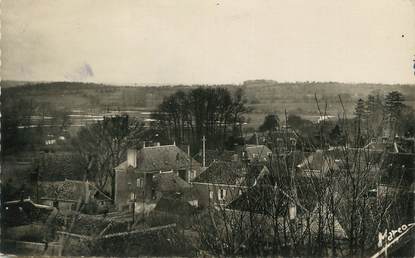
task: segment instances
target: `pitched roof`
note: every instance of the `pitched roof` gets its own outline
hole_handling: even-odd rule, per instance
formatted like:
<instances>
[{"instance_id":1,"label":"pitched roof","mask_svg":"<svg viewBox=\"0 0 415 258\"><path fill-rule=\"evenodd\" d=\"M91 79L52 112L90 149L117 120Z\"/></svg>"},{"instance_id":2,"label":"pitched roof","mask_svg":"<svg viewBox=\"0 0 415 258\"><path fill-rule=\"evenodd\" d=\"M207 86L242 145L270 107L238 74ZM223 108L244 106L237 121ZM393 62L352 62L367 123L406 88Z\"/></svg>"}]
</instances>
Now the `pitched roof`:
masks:
<instances>
[{"instance_id":1,"label":"pitched roof","mask_svg":"<svg viewBox=\"0 0 415 258\"><path fill-rule=\"evenodd\" d=\"M254 163L247 166L248 171L245 176L244 180L244 184L247 186L251 186L255 184L257 181L261 181L264 178L270 175L270 172L267 166L258 163Z\"/></svg>"},{"instance_id":2,"label":"pitched roof","mask_svg":"<svg viewBox=\"0 0 415 258\"><path fill-rule=\"evenodd\" d=\"M69 221L75 220L71 228L67 228L71 231L68 233L78 234L88 236L98 236L102 231L106 235L111 233L115 233L122 232L127 230L130 223L127 219L116 219L108 217L107 218L99 216L80 213L74 213L69 215L66 219ZM58 220L64 221L66 215L58 214Z\"/></svg>"},{"instance_id":3,"label":"pitched roof","mask_svg":"<svg viewBox=\"0 0 415 258\"><path fill-rule=\"evenodd\" d=\"M40 182L39 187L39 193L42 199L52 199L72 201L77 201L85 199L86 192L85 194L86 189L84 181L69 180L64 181L48 182ZM110 197L106 196L96 188L92 183L86 182L88 189L92 195L98 192L107 199Z\"/></svg>"},{"instance_id":4,"label":"pitched roof","mask_svg":"<svg viewBox=\"0 0 415 258\"><path fill-rule=\"evenodd\" d=\"M134 170L137 172L154 172L174 170L188 169L191 164L191 168L199 168L201 164L192 158L190 164L188 155L178 147L175 145L163 145L161 146L144 147L138 151L137 156L137 166ZM126 163L122 162L116 169L125 169Z\"/></svg>"},{"instance_id":5,"label":"pitched roof","mask_svg":"<svg viewBox=\"0 0 415 258\"><path fill-rule=\"evenodd\" d=\"M227 208L235 210L246 211L267 215L272 215L276 212L281 216L288 214L288 203L294 200L292 193L290 193L289 189L284 189L276 184L277 178L272 175L265 175L258 180L256 185L243 192L240 196L229 204ZM314 208L316 203L316 197L311 185L307 178L296 178L297 192L296 191L297 199L297 206L300 208L296 211L301 214Z\"/></svg>"},{"instance_id":6,"label":"pitched roof","mask_svg":"<svg viewBox=\"0 0 415 258\"><path fill-rule=\"evenodd\" d=\"M215 161L232 161L234 155L238 155L237 152L233 151L226 150L222 151L218 150L206 150L205 154L205 158L206 166L210 166L211 163ZM195 159L199 162L201 162L203 161L203 157L202 152L200 152L195 155Z\"/></svg>"},{"instance_id":7,"label":"pitched roof","mask_svg":"<svg viewBox=\"0 0 415 258\"><path fill-rule=\"evenodd\" d=\"M161 173L163 174L158 174L154 176L154 181L156 190L162 192L182 192L190 188L190 184L178 176L174 173Z\"/></svg>"},{"instance_id":8,"label":"pitched roof","mask_svg":"<svg viewBox=\"0 0 415 258\"><path fill-rule=\"evenodd\" d=\"M178 199L162 197L158 202L155 208L155 211L170 213L178 215L190 215L194 213L195 213L196 209L187 202Z\"/></svg>"},{"instance_id":9,"label":"pitched roof","mask_svg":"<svg viewBox=\"0 0 415 258\"><path fill-rule=\"evenodd\" d=\"M231 185L236 185L243 180L246 174L246 168L241 162L225 161L215 161L203 172L192 181L198 183L220 184Z\"/></svg>"},{"instance_id":10,"label":"pitched roof","mask_svg":"<svg viewBox=\"0 0 415 258\"><path fill-rule=\"evenodd\" d=\"M348 167L353 170L374 170L380 167L382 160L383 156L383 152L375 151L369 149L359 148L334 148L327 150L318 150L307 157L296 167L306 170L316 170L326 173L331 170L332 171L342 169L344 169Z\"/></svg>"},{"instance_id":11,"label":"pitched roof","mask_svg":"<svg viewBox=\"0 0 415 258\"><path fill-rule=\"evenodd\" d=\"M341 224L338 219L338 216L335 215L333 220L333 214L330 212L328 212L328 208L326 204L320 204L315 207L315 208L310 219L310 231L315 234L318 234L320 228L322 224L322 227L321 232L326 235L330 235L333 234L332 230L333 230L329 222L334 221L334 235L337 239L345 239L348 237L346 232L344 228ZM327 214L327 216L323 216L322 220L325 222L321 223L321 218L319 218L319 214L318 210L320 210L320 214Z\"/></svg>"},{"instance_id":12,"label":"pitched roof","mask_svg":"<svg viewBox=\"0 0 415 258\"><path fill-rule=\"evenodd\" d=\"M314 190L309 178L296 178L297 192L296 191L297 199L293 198L293 193L290 193L289 189L284 189L274 184L277 180L271 174L263 178L258 184L244 192L236 199L231 202L227 207L229 209L244 212L248 212L256 214L264 215L271 218L276 214L281 217L289 215L289 205L291 202L295 202L297 209L297 214L301 215L304 214L311 215L311 230L316 233L318 226L318 209L317 194ZM346 234L344 230L336 217L335 218L335 234L337 238L347 238ZM323 233L330 233L330 228L325 226ZM323 205L322 209L327 209L326 205Z\"/></svg>"},{"instance_id":13,"label":"pitched roof","mask_svg":"<svg viewBox=\"0 0 415 258\"><path fill-rule=\"evenodd\" d=\"M126 160L124 161L114 168L116 171L122 170L123 171L127 170L128 166L128 161Z\"/></svg>"},{"instance_id":14,"label":"pitched roof","mask_svg":"<svg viewBox=\"0 0 415 258\"><path fill-rule=\"evenodd\" d=\"M246 158L250 159L251 160L255 160L255 159L259 161L268 161L269 159L269 154L273 152L266 146L264 145L247 145L245 148Z\"/></svg>"},{"instance_id":15,"label":"pitched roof","mask_svg":"<svg viewBox=\"0 0 415 258\"><path fill-rule=\"evenodd\" d=\"M317 151L311 154L302 161L298 166L299 168L311 170L321 170L325 171L327 168L327 164L322 150L317 150Z\"/></svg>"}]
</instances>

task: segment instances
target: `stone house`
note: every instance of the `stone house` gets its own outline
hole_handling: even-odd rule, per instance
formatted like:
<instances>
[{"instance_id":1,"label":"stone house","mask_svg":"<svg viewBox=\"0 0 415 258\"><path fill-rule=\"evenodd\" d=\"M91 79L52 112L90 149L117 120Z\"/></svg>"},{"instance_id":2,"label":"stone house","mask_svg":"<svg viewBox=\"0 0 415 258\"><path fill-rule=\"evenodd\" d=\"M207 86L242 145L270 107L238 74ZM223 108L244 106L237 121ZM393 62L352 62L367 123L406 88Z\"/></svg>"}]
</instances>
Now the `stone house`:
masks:
<instances>
[{"instance_id":1,"label":"stone house","mask_svg":"<svg viewBox=\"0 0 415 258\"><path fill-rule=\"evenodd\" d=\"M269 173L267 167L260 164L253 166L249 166L239 161L214 161L210 166L191 182L198 195L199 201L199 206L204 207L219 205L225 205L227 204L236 198L246 189L255 184L255 181L259 174L264 173Z\"/></svg>"},{"instance_id":2,"label":"stone house","mask_svg":"<svg viewBox=\"0 0 415 258\"><path fill-rule=\"evenodd\" d=\"M309 176L324 177L330 172L334 172L343 170L358 171L367 171L369 175L374 175L380 171L383 161L384 156L384 151L378 151L365 148L351 148L338 147L325 150L317 150L306 157L296 166L299 172L303 176Z\"/></svg>"},{"instance_id":3,"label":"stone house","mask_svg":"<svg viewBox=\"0 0 415 258\"><path fill-rule=\"evenodd\" d=\"M114 202L119 210L130 208L135 204L140 204L144 202L150 202L156 199L156 190L155 177L164 174L173 174L177 176L185 182L189 182L199 174L201 170L201 165L178 147L175 144L171 145L162 145L156 144L156 146L147 147L145 146L139 150L131 149L127 150L127 160L123 162L115 168L115 198Z\"/></svg>"},{"instance_id":4,"label":"stone house","mask_svg":"<svg viewBox=\"0 0 415 258\"><path fill-rule=\"evenodd\" d=\"M297 179L297 183L300 187L302 191L296 191L295 196L289 186L285 185L279 185L277 177L270 174L264 174L259 176L255 185L245 191L237 198L227 205L225 209L229 214L236 213L241 220L236 222L246 224L248 230L252 230L257 232L261 232L261 240L272 244L276 234L282 235L288 235L287 239L293 238L297 242L309 229L312 234L317 234L319 225L318 210L325 211L327 208L325 204L318 204L317 198L308 178ZM341 240L347 238L346 232L336 217L334 218L334 233L337 239ZM329 218L325 218L327 223L323 223L322 230L322 234L330 234L332 229L328 225ZM248 228L251 222L250 218L255 221L255 228ZM289 225L296 225L292 233ZM275 225L281 225L276 228Z\"/></svg>"}]
</instances>

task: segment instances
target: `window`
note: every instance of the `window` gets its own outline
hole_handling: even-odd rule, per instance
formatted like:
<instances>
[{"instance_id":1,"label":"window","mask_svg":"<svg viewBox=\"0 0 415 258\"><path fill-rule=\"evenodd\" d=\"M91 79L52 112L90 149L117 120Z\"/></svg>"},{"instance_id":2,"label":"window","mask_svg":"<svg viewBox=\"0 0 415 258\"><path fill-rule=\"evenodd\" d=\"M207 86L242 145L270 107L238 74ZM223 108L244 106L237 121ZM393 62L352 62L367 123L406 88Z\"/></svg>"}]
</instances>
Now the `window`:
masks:
<instances>
[{"instance_id":1,"label":"window","mask_svg":"<svg viewBox=\"0 0 415 258\"><path fill-rule=\"evenodd\" d=\"M142 188L143 186L143 179L141 178L137 178L137 187Z\"/></svg>"},{"instance_id":2,"label":"window","mask_svg":"<svg viewBox=\"0 0 415 258\"><path fill-rule=\"evenodd\" d=\"M224 189L219 189L218 192L218 199L220 200L224 200L226 196L226 190Z\"/></svg>"},{"instance_id":3,"label":"window","mask_svg":"<svg viewBox=\"0 0 415 258\"><path fill-rule=\"evenodd\" d=\"M133 193L130 193L130 199L131 201L135 200L135 193L131 192Z\"/></svg>"},{"instance_id":4,"label":"window","mask_svg":"<svg viewBox=\"0 0 415 258\"><path fill-rule=\"evenodd\" d=\"M213 199L213 191L209 191L209 199Z\"/></svg>"},{"instance_id":5,"label":"window","mask_svg":"<svg viewBox=\"0 0 415 258\"><path fill-rule=\"evenodd\" d=\"M293 144L295 147L296 143L296 139L294 138L290 138L290 142L292 146Z\"/></svg>"},{"instance_id":6,"label":"window","mask_svg":"<svg viewBox=\"0 0 415 258\"><path fill-rule=\"evenodd\" d=\"M187 181L187 180L186 176L187 172L186 170L179 170L178 173L180 178L186 181Z\"/></svg>"}]
</instances>

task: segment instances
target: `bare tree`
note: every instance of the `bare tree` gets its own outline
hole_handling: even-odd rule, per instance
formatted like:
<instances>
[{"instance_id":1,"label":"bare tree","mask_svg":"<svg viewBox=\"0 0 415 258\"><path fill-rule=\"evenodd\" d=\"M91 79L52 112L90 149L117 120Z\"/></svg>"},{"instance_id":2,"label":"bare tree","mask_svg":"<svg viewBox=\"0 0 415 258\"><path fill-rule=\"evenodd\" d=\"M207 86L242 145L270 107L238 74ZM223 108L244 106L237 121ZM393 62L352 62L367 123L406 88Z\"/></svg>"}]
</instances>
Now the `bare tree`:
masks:
<instances>
[{"instance_id":1,"label":"bare tree","mask_svg":"<svg viewBox=\"0 0 415 258\"><path fill-rule=\"evenodd\" d=\"M109 183L111 184L111 195L113 199L114 193L115 173L114 168L120 164L126 157L126 152L128 148L137 147L141 144L145 131L142 123L125 115L106 118L103 120L83 128L79 131L77 137L73 139L72 144L81 156L84 162L85 172L87 178L93 178L99 189L104 190Z\"/></svg>"},{"instance_id":2,"label":"bare tree","mask_svg":"<svg viewBox=\"0 0 415 258\"><path fill-rule=\"evenodd\" d=\"M205 136L209 145L222 148L229 136L238 137L242 135L241 131L242 123L244 122L243 115L249 111L246 105L246 100L241 89L232 96L228 90L219 87L211 88L204 88L200 87L188 92L179 91L163 100L163 102L159 105L158 110L152 117L157 120L153 124L153 128L161 134L166 135L170 141L175 141L180 144L188 144L192 145L192 150L199 150L200 139Z\"/></svg>"},{"instance_id":3,"label":"bare tree","mask_svg":"<svg viewBox=\"0 0 415 258\"><path fill-rule=\"evenodd\" d=\"M344 256L356 255L365 256L376 250L379 232L395 227L412 219L407 191L413 166L414 154L391 153L389 149L375 150L365 146L374 135L373 131L360 129L366 124L349 119L339 98L343 110L338 122L342 127L343 140L336 146L328 146L326 135L321 135L319 143L311 153L292 149L274 153L271 160L265 164L269 171L268 175L255 175L256 184L245 183L239 186L238 191L233 191L232 202L225 205L218 205L214 203L206 210L205 215L195 226L202 239L202 247L216 254L224 255L237 254L250 254L321 255ZM316 97L319 113L324 117L327 113L327 104L323 110ZM324 121L316 126L321 134L325 132L327 125ZM312 141L299 135L298 140L312 147ZM390 178L383 184L388 173ZM274 151L281 149L270 146Z\"/></svg>"}]
</instances>

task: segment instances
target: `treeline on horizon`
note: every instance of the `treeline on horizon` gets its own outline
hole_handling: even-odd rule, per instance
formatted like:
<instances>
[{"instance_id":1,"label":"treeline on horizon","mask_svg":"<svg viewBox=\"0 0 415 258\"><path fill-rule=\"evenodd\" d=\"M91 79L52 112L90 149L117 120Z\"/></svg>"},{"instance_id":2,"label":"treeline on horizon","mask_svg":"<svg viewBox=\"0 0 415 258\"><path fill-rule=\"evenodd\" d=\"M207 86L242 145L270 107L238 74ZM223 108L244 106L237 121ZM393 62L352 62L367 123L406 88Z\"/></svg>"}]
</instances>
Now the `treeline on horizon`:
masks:
<instances>
[{"instance_id":1,"label":"treeline on horizon","mask_svg":"<svg viewBox=\"0 0 415 258\"><path fill-rule=\"evenodd\" d=\"M6 117L11 115L23 123L30 123L17 117L30 115L45 116L54 116L58 113L61 118L63 113L69 114L76 109L89 113L103 114L107 111L116 110L124 111L138 109L143 110L156 111L163 100L179 91L187 94L200 87L210 89L224 88L232 95L239 90L244 91L245 105L251 111L244 116L249 124L245 129L254 130L260 125L267 114L275 113L282 117L286 111L288 115L307 116L319 116L316 106L316 96L321 103L327 103L328 114L336 116L342 111L338 99L342 99L345 111L352 115L357 101L371 95L382 99L389 91L400 91L405 97L404 104L415 109L415 86L407 85L352 84L326 82L322 83L314 82L282 83L264 80L246 81L240 85L215 85L209 86L197 85L187 86L183 85L167 86L113 86L104 84L73 82L34 83L23 84L12 88L13 82L2 81L3 90L1 98L2 112ZM19 123L13 127L23 125Z\"/></svg>"},{"instance_id":2,"label":"treeline on horizon","mask_svg":"<svg viewBox=\"0 0 415 258\"><path fill-rule=\"evenodd\" d=\"M237 84L213 85L176 85L154 86L117 86L106 84L75 82L67 82L15 83L8 81L2 81L2 103L17 98L32 99L40 103L45 102L59 109L64 109L69 111L73 109L112 110L123 110L131 108L143 108L155 110L165 97L169 96L180 90L187 92L198 87L218 87L225 88L232 93L239 89L243 89L247 99L247 105L254 107L256 113L263 113L276 112L272 109L281 109L281 104L289 112L299 113L299 112L317 115L315 111L314 94L328 102L329 106L333 103L337 104L339 94L342 98L347 111L353 110L353 105L359 98L363 98L369 94L376 95L383 95L393 90L397 90L404 94L407 105L415 107L415 89L415 85L391 85L364 83L353 84L332 82L293 82L287 83L265 80L252 80ZM279 107L271 106L280 103Z\"/></svg>"}]
</instances>

